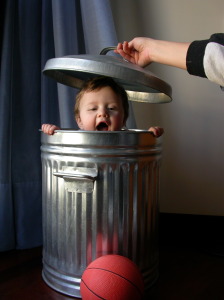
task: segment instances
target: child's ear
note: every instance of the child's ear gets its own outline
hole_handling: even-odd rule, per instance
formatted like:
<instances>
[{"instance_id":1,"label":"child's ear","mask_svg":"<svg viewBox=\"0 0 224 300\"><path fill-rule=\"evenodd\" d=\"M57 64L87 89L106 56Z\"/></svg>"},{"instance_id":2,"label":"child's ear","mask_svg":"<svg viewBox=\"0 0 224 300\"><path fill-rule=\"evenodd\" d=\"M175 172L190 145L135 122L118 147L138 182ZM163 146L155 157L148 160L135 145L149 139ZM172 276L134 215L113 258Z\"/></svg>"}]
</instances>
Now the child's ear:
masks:
<instances>
[{"instance_id":1,"label":"child's ear","mask_svg":"<svg viewBox=\"0 0 224 300\"><path fill-rule=\"evenodd\" d=\"M76 117L76 121L77 123L79 128L82 129L83 129L83 125L80 117L78 117L80 116Z\"/></svg>"}]
</instances>

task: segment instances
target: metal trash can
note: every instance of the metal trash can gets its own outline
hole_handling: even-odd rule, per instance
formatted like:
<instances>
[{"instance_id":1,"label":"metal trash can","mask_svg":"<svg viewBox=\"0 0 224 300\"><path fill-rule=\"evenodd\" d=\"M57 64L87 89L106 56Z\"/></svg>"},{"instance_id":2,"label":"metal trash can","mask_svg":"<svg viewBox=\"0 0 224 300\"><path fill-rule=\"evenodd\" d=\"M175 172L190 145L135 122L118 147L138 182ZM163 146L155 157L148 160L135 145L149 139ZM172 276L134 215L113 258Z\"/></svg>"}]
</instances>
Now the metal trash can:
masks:
<instances>
[{"instance_id":1,"label":"metal trash can","mask_svg":"<svg viewBox=\"0 0 224 300\"><path fill-rule=\"evenodd\" d=\"M80 297L80 282L82 274L89 263L100 256L108 254L118 254L128 257L136 263L142 272L146 290L154 283L158 276L158 208L159 176L161 156L161 138L157 139L148 131L135 130L114 132L95 132L64 130L58 130L52 137L42 133L42 144L41 148L42 164L43 192L43 279L52 288L62 293L76 297Z\"/></svg>"}]
</instances>

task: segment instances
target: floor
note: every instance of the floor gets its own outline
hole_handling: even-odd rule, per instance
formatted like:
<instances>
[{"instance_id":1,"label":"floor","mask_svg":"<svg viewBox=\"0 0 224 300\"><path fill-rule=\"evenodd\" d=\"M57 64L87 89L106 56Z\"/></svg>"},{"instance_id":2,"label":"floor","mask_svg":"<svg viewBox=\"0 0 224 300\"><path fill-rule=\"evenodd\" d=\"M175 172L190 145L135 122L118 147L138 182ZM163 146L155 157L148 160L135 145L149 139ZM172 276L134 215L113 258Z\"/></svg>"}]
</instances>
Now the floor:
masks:
<instances>
[{"instance_id":1,"label":"floor","mask_svg":"<svg viewBox=\"0 0 224 300\"><path fill-rule=\"evenodd\" d=\"M159 219L160 223L159 242L159 264L159 278L155 284L145 295L144 300L224 300L224 236L223 232L224 226L224 217L171 214L160 214ZM0 253L0 300L69 300L76 299L71 297L58 293L46 285L41 276L42 268L42 248L38 247L30 250L16 250Z\"/></svg>"},{"instance_id":2,"label":"floor","mask_svg":"<svg viewBox=\"0 0 224 300\"><path fill-rule=\"evenodd\" d=\"M160 245L160 277L156 283L145 296L144 299L155 300L153 299L164 300L168 299L173 300L183 300L187 299L192 300L218 300L224 299L224 256L211 254L201 249L195 248L183 248L181 247ZM7 300L21 299L26 300L57 300L76 299L59 293L48 287L42 279L41 274L42 267L41 256L42 248L35 248L28 250L19 250L0 253L0 300Z\"/></svg>"}]
</instances>

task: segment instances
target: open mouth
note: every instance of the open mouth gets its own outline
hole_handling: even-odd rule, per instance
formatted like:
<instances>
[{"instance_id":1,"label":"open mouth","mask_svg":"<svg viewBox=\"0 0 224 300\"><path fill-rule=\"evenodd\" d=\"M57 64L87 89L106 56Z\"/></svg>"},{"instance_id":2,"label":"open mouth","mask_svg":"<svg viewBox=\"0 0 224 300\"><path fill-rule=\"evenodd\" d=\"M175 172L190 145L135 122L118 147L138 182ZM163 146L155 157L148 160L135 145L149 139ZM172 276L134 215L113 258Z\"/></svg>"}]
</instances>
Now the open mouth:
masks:
<instances>
[{"instance_id":1,"label":"open mouth","mask_svg":"<svg viewBox=\"0 0 224 300\"><path fill-rule=\"evenodd\" d=\"M107 126L106 122L100 122L97 126L97 128L96 126L97 131L108 131L108 124Z\"/></svg>"}]
</instances>

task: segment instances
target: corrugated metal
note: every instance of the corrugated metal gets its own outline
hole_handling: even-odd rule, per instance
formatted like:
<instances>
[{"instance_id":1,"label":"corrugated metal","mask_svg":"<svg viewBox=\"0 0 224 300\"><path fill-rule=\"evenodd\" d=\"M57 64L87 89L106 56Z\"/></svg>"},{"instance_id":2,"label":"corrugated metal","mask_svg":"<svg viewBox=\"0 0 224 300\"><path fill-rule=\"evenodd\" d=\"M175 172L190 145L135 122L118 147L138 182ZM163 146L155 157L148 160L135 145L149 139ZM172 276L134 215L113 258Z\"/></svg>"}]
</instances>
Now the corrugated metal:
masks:
<instances>
[{"instance_id":1,"label":"corrugated metal","mask_svg":"<svg viewBox=\"0 0 224 300\"><path fill-rule=\"evenodd\" d=\"M158 240L157 226L159 178L159 173L161 150L161 145L147 132L134 132L134 139L123 132L113 145L111 140L107 143L108 135L95 135L95 143L90 144L89 139L75 143L63 136L66 132L59 132L54 136L42 136L43 198L43 278L51 287L63 293L80 298L79 284L83 272L90 262L100 256L108 254L118 254L126 256L133 260L139 267L143 275L146 288L152 285L158 275ZM72 173L76 174L84 171L91 175L96 171L97 177L92 180L90 175L85 178L72 178ZM77 141L79 137L73 132L71 136ZM80 192L80 190L85 190L88 192ZM91 193L91 183L93 189ZM85 132L79 133L85 135Z\"/></svg>"}]
</instances>

